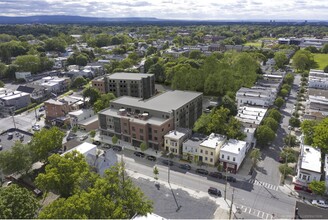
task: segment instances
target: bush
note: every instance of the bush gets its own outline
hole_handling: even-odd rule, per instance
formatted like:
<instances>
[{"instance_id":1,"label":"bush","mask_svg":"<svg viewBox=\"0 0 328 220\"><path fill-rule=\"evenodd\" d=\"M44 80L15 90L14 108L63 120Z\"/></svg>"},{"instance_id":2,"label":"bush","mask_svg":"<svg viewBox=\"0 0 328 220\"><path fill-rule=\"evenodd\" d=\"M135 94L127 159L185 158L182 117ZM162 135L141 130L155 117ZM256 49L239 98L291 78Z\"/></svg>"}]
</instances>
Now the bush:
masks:
<instances>
[{"instance_id":1,"label":"bush","mask_svg":"<svg viewBox=\"0 0 328 220\"><path fill-rule=\"evenodd\" d=\"M15 111L15 114L19 114L29 109L30 109L34 108L37 104L38 103L33 103L28 106L20 109L19 109Z\"/></svg>"},{"instance_id":2,"label":"bush","mask_svg":"<svg viewBox=\"0 0 328 220\"><path fill-rule=\"evenodd\" d=\"M281 108L284 104L285 102L283 98L282 97L278 97L274 102L274 106L275 105L279 108Z\"/></svg>"},{"instance_id":3,"label":"bush","mask_svg":"<svg viewBox=\"0 0 328 220\"><path fill-rule=\"evenodd\" d=\"M307 72L303 73L300 75L304 78L309 76L309 73Z\"/></svg>"},{"instance_id":4,"label":"bush","mask_svg":"<svg viewBox=\"0 0 328 220\"><path fill-rule=\"evenodd\" d=\"M289 124L291 127L300 127L301 123L300 120L294 117L292 117L291 119L290 117Z\"/></svg>"},{"instance_id":5,"label":"bush","mask_svg":"<svg viewBox=\"0 0 328 220\"><path fill-rule=\"evenodd\" d=\"M94 138L96 134L96 131L95 130L91 130L93 131L89 131L91 132L89 133L92 138Z\"/></svg>"}]
</instances>

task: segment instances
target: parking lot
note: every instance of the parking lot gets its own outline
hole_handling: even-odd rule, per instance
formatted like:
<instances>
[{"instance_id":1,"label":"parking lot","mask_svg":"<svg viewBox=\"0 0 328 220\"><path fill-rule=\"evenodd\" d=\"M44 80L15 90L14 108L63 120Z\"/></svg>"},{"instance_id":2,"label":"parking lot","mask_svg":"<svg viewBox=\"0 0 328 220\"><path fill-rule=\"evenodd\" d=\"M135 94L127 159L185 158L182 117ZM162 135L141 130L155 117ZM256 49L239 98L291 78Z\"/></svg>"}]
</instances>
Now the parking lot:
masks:
<instances>
[{"instance_id":1,"label":"parking lot","mask_svg":"<svg viewBox=\"0 0 328 220\"><path fill-rule=\"evenodd\" d=\"M11 148L17 140L18 141L22 141L22 143L26 144L31 140L32 136L33 135L27 132L20 132L22 131L12 129L0 135L0 145L2 146L2 150L6 150Z\"/></svg>"}]
</instances>

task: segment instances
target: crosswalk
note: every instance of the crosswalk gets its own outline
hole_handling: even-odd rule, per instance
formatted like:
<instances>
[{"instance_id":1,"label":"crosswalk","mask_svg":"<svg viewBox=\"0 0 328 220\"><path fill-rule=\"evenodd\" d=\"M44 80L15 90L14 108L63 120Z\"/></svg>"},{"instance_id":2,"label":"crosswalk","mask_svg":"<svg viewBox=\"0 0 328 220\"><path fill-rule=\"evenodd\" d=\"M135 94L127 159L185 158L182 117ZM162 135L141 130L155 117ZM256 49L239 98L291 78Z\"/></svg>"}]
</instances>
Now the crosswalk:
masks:
<instances>
[{"instance_id":1,"label":"crosswalk","mask_svg":"<svg viewBox=\"0 0 328 220\"><path fill-rule=\"evenodd\" d=\"M252 179L249 179L248 182L255 185L262 186L268 189L272 190L277 191L279 190L279 186L278 186L264 182Z\"/></svg>"},{"instance_id":2,"label":"crosswalk","mask_svg":"<svg viewBox=\"0 0 328 220\"><path fill-rule=\"evenodd\" d=\"M241 212L246 213L250 215L252 215L262 219L272 219L275 217L272 214L268 213L258 210L242 205L235 204L237 209L237 213L241 214Z\"/></svg>"}]
</instances>

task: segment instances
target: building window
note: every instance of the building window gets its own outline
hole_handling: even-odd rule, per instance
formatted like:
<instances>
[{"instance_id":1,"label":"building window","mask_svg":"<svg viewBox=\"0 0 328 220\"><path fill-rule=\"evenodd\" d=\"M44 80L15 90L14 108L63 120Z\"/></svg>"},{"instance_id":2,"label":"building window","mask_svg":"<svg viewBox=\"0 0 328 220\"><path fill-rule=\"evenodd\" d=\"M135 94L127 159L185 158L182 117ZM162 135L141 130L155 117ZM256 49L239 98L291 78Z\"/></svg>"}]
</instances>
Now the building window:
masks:
<instances>
[{"instance_id":1,"label":"building window","mask_svg":"<svg viewBox=\"0 0 328 220\"><path fill-rule=\"evenodd\" d=\"M141 132L139 133L143 133L143 129L138 130Z\"/></svg>"},{"instance_id":2,"label":"building window","mask_svg":"<svg viewBox=\"0 0 328 220\"><path fill-rule=\"evenodd\" d=\"M203 150L200 150L200 153L203 153Z\"/></svg>"},{"instance_id":3,"label":"building window","mask_svg":"<svg viewBox=\"0 0 328 220\"><path fill-rule=\"evenodd\" d=\"M136 134L132 134L132 137L135 138L136 138Z\"/></svg>"},{"instance_id":4,"label":"building window","mask_svg":"<svg viewBox=\"0 0 328 220\"><path fill-rule=\"evenodd\" d=\"M213 156L213 152L211 152L211 156Z\"/></svg>"},{"instance_id":5,"label":"building window","mask_svg":"<svg viewBox=\"0 0 328 220\"><path fill-rule=\"evenodd\" d=\"M205 152L206 156L208 153L207 149Z\"/></svg>"},{"instance_id":6,"label":"building window","mask_svg":"<svg viewBox=\"0 0 328 220\"><path fill-rule=\"evenodd\" d=\"M168 140L166 138L165 143L168 144Z\"/></svg>"},{"instance_id":7,"label":"building window","mask_svg":"<svg viewBox=\"0 0 328 220\"><path fill-rule=\"evenodd\" d=\"M132 131L135 131L135 127L132 126Z\"/></svg>"},{"instance_id":8,"label":"building window","mask_svg":"<svg viewBox=\"0 0 328 220\"><path fill-rule=\"evenodd\" d=\"M230 156L227 156L227 160L230 160Z\"/></svg>"},{"instance_id":9,"label":"building window","mask_svg":"<svg viewBox=\"0 0 328 220\"><path fill-rule=\"evenodd\" d=\"M156 137L154 137L154 140L157 141L159 139Z\"/></svg>"},{"instance_id":10,"label":"building window","mask_svg":"<svg viewBox=\"0 0 328 220\"><path fill-rule=\"evenodd\" d=\"M235 157L233 157L233 161L235 161Z\"/></svg>"},{"instance_id":11,"label":"building window","mask_svg":"<svg viewBox=\"0 0 328 220\"><path fill-rule=\"evenodd\" d=\"M223 153L221 158L224 159L224 156Z\"/></svg>"},{"instance_id":12,"label":"building window","mask_svg":"<svg viewBox=\"0 0 328 220\"><path fill-rule=\"evenodd\" d=\"M154 130L154 133L157 133L157 130Z\"/></svg>"},{"instance_id":13,"label":"building window","mask_svg":"<svg viewBox=\"0 0 328 220\"><path fill-rule=\"evenodd\" d=\"M206 156L205 158L206 162L208 159Z\"/></svg>"},{"instance_id":14,"label":"building window","mask_svg":"<svg viewBox=\"0 0 328 220\"><path fill-rule=\"evenodd\" d=\"M141 134L140 136L140 140L144 140L144 138Z\"/></svg>"},{"instance_id":15,"label":"building window","mask_svg":"<svg viewBox=\"0 0 328 220\"><path fill-rule=\"evenodd\" d=\"M210 162L213 162L213 160L214 159L210 158Z\"/></svg>"}]
</instances>

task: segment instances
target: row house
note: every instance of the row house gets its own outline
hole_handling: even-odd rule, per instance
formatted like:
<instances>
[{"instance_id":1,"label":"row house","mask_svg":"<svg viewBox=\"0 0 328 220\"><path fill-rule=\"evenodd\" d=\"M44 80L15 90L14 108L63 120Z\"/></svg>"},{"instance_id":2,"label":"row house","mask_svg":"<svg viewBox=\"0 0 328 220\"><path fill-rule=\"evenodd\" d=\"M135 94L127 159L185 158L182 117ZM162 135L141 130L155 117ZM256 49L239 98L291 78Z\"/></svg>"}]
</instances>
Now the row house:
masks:
<instances>
[{"instance_id":1,"label":"row house","mask_svg":"<svg viewBox=\"0 0 328 220\"><path fill-rule=\"evenodd\" d=\"M247 148L247 144L245 141L241 141L233 139L229 139L222 147L220 150L220 163L224 170L231 173L237 173L237 172L246 156Z\"/></svg>"},{"instance_id":2,"label":"row house","mask_svg":"<svg viewBox=\"0 0 328 220\"><path fill-rule=\"evenodd\" d=\"M101 135L110 136L116 136L123 141L131 143L134 147L139 147L142 142L144 142L151 148L158 150L162 150L164 147L164 135L170 131L179 128L187 128L191 129L196 121L200 116L202 112L202 93L186 91L180 91L177 90L165 92L146 100L134 97L124 96L118 98L112 101L110 107L98 113Z\"/></svg>"},{"instance_id":3,"label":"row house","mask_svg":"<svg viewBox=\"0 0 328 220\"><path fill-rule=\"evenodd\" d=\"M187 129L179 128L178 129L170 131L164 136L164 149L167 151L172 153L172 154L177 156L182 155L182 145L185 140L189 137L191 136L191 129Z\"/></svg>"},{"instance_id":4,"label":"row house","mask_svg":"<svg viewBox=\"0 0 328 220\"><path fill-rule=\"evenodd\" d=\"M256 87L248 88L242 87L237 91L236 98L237 106L238 108L245 105L250 105L257 106L268 107L272 105L275 99L277 94L276 89L270 88L260 87Z\"/></svg>"}]
</instances>

